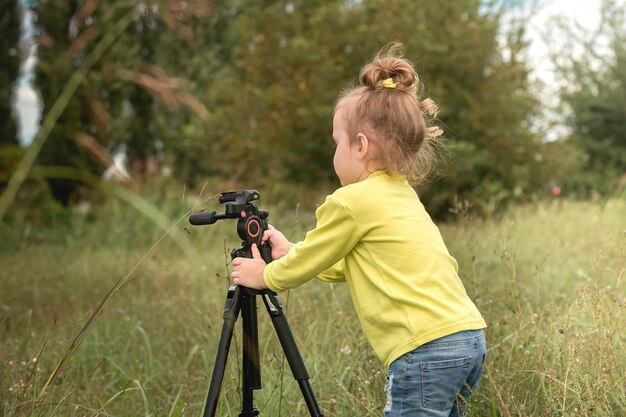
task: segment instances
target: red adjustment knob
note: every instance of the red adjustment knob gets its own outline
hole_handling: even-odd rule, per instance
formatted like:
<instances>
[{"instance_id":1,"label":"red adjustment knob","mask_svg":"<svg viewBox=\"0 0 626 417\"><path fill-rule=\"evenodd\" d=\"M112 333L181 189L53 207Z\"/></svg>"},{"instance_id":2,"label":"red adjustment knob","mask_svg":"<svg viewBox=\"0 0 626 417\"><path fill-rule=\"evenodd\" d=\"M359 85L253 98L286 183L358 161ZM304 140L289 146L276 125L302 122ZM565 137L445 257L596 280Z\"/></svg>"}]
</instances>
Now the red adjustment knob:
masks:
<instances>
[{"instance_id":1,"label":"red adjustment knob","mask_svg":"<svg viewBox=\"0 0 626 417\"><path fill-rule=\"evenodd\" d=\"M253 237L257 237L259 234L261 229L260 226L259 222L256 220L252 220L248 223L247 227L247 231L249 236ZM254 225L254 228L250 227Z\"/></svg>"}]
</instances>

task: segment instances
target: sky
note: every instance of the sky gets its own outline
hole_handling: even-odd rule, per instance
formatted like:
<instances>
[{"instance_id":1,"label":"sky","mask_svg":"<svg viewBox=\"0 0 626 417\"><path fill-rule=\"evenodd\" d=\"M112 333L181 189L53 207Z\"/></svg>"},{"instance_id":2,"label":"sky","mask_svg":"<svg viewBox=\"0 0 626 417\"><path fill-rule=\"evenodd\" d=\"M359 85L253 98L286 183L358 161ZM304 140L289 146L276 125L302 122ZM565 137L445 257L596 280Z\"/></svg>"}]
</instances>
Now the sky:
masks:
<instances>
[{"instance_id":1,"label":"sky","mask_svg":"<svg viewBox=\"0 0 626 417\"><path fill-rule=\"evenodd\" d=\"M557 16L561 16L577 22L590 30L597 27L601 21L599 12L600 0L521 0L522 3L537 4L537 8L534 12L527 28L527 34L530 44L527 55L529 65L532 69L531 79L544 81L545 85L540 98L547 105L553 105L556 91L553 87L558 83L547 54L549 47L541 36L545 33L551 19ZM35 91L31 88L32 76L32 69L35 63L36 48L33 47L22 69L22 75L16 86L15 98L20 134L20 141L24 144L29 144L36 133L39 125L41 104ZM34 16L30 13L26 13L23 24L23 35L26 39L32 35L32 21ZM551 134L558 136L558 131Z\"/></svg>"},{"instance_id":2,"label":"sky","mask_svg":"<svg viewBox=\"0 0 626 417\"><path fill-rule=\"evenodd\" d=\"M33 78L32 72L35 64L36 54L36 47L32 41L33 31L33 19L34 17L32 12L26 12L23 18L22 25L22 32L20 42L27 45L32 45L28 50L28 55L22 66L20 77L15 87L14 93L15 107L17 111L19 137L21 144L29 144L34 136L37 132L40 120L41 104L37 95L31 86Z\"/></svg>"},{"instance_id":3,"label":"sky","mask_svg":"<svg viewBox=\"0 0 626 417\"><path fill-rule=\"evenodd\" d=\"M528 27L527 32L530 42L530 46L528 55L530 59L528 62L533 70L533 76L550 83L555 81L554 75L550 61L547 57L548 48L551 46L546 44L541 35L545 34L551 19L557 16L566 18L571 21L576 21L584 27L590 30L595 29L600 24L600 0L543 0L539 2L539 6Z\"/></svg>"}]
</instances>

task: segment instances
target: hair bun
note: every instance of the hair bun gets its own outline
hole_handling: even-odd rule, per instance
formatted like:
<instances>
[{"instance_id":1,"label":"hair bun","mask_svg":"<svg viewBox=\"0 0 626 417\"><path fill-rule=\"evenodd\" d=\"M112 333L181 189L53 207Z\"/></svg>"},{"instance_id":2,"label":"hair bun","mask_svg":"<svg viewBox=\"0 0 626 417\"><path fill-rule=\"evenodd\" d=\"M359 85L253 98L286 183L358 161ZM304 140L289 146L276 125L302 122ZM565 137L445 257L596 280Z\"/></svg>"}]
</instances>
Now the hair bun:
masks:
<instances>
[{"instance_id":1,"label":"hair bun","mask_svg":"<svg viewBox=\"0 0 626 417\"><path fill-rule=\"evenodd\" d=\"M373 61L363 67L359 76L359 81L361 85L372 89L380 89L385 88L382 83L386 79L391 78L396 86L391 88L396 89L416 95L419 82L418 76L414 69L412 64L407 60L398 56L401 55L400 46L397 44L390 44L387 48L383 49L376 57Z\"/></svg>"},{"instance_id":2,"label":"hair bun","mask_svg":"<svg viewBox=\"0 0 626 417\"><path fill-rule=\"evenodd\" d=\"M437 112L436 102L428 98L420 99L422 85L412 63L404 58L401 44L392 43L383 48L372 61L364 66L359 75L360 84L343 91L334 111L339 111L340 106L347 125L346 130L352 144L357 139L359 131L368 136L371 149L368 158L368 163L371 168L404 175L411 184L418 184L433 172L441 149L438 138L443 132L434 122ZM356 101L345 102L348 98Z\"/></svg>"}]
</instances>

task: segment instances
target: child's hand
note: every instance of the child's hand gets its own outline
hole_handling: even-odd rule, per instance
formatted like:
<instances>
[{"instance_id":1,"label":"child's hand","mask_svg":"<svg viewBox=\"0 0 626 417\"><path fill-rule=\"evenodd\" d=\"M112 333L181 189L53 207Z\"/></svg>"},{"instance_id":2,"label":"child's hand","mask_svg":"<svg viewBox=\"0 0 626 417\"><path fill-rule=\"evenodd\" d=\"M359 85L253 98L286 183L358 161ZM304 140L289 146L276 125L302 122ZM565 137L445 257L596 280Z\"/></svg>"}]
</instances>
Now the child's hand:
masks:
<instances>
[{"instance_id":1,"label":"child's hand","mask_svg":"<svg viewBox=\"0 0 626 417\"><path fill-rule=\"evenodd\" d=\"M244 286L249 288L261 290L267 288L264 281L263 275L263 271L266 265L265 261L262 258L256 244L252 244L251 249L253 257L252 259L248 258L238 257L234 258L232 262L233 268L232 277L235 284Z\"/></svg>"},{"instance_id":2,"label":"child's hand","mask_svg":"<svg viewBox=\"0 0 626 417\"><path fill-rule=\"evenodd\" d=\"M268 229L264 233L262 237L262 243L269 241L272 249L271 254L273 261L280 258L287 254L287 253L294 244L287 240L285 236L271 225L268 225Z\"/></svg>"}]
</instances>

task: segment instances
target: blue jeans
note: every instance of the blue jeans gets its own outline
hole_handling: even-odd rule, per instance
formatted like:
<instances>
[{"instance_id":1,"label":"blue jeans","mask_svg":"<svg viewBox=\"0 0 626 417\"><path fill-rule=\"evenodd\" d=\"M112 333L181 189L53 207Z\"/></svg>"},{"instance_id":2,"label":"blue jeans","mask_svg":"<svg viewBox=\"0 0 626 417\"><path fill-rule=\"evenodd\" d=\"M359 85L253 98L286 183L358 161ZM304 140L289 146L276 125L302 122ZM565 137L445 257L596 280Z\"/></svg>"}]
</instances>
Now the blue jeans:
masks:
<instances>
[{"instance_id":1,"label":"blue jeans","mask_svg":"<svg viewBox=\"0 0 626 417\"><path fill-rule=\"evenodd\" d=\"M384 417L455 417L462 414L472 392L476 390L481 377L486 357L486 349L485 336L483 330L471 330L456 333L431 341L405 354L391 363L388 373L385 388L387 395L387 403L384 409Z\"/></svg>"}]
</instances>

